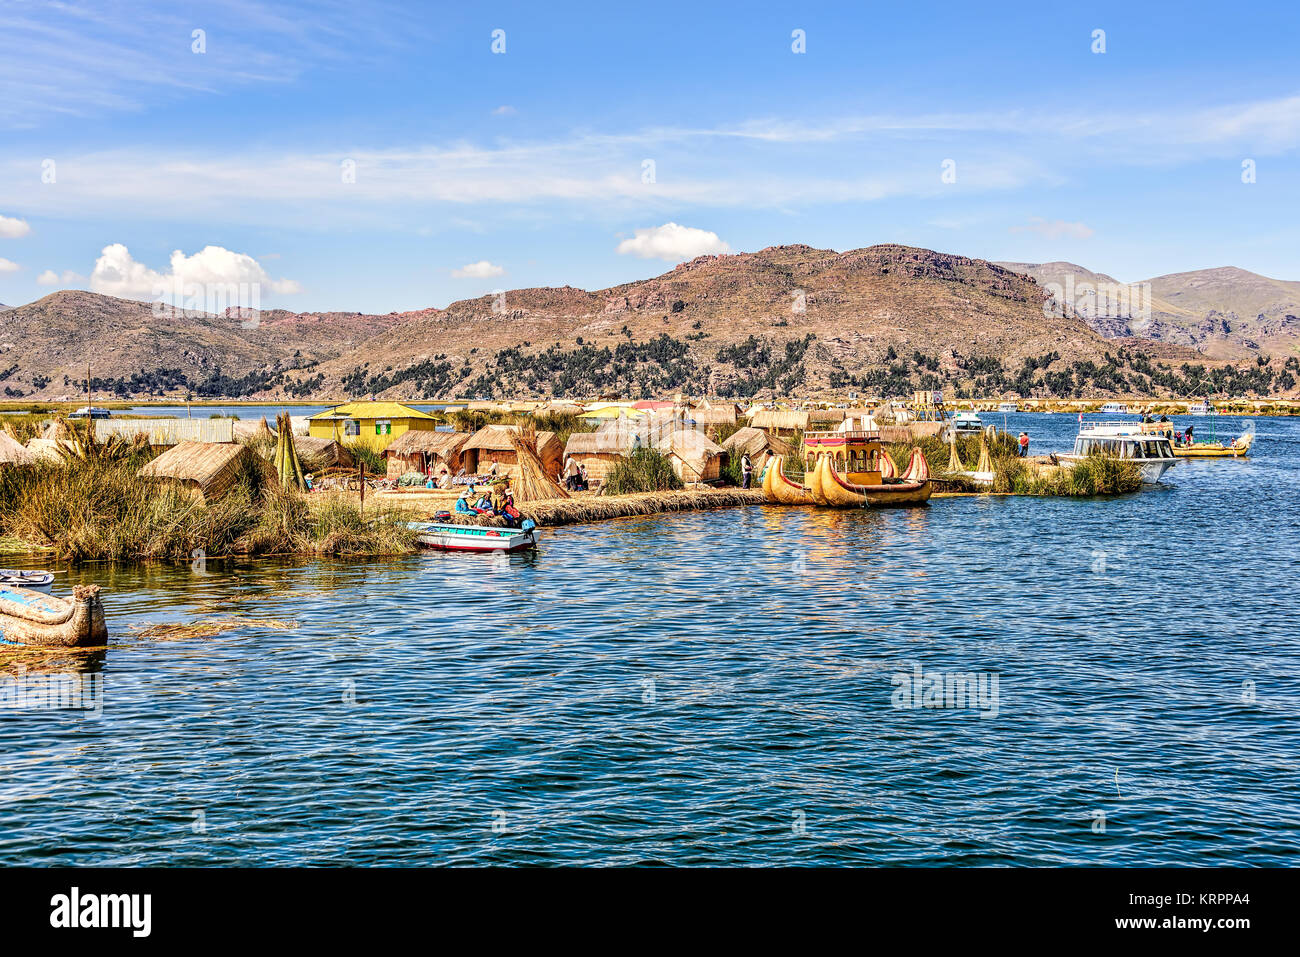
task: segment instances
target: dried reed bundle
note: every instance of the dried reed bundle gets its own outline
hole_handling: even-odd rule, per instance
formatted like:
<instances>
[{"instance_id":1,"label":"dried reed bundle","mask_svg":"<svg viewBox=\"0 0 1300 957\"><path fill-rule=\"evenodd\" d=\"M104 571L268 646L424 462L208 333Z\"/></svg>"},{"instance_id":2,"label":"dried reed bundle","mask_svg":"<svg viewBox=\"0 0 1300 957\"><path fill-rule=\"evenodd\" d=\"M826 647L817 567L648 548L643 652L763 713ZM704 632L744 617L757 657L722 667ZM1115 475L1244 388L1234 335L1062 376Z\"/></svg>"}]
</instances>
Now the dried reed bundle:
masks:
<instances>
[{"instance_id":1,"label":"dried reed bundle","mask_svg":"<svg viewBox=\"0 0 1300 957\"><path fill-rule=\"evenodd\" d=\"M516 431L510 430L505 434L515 451L518 464L518 475L512 479L511 484L516 504L553 499L569 499L569 493L546 475L544 466L536 452L535 437L527 437Z\"/></svg>"}]
</instances>

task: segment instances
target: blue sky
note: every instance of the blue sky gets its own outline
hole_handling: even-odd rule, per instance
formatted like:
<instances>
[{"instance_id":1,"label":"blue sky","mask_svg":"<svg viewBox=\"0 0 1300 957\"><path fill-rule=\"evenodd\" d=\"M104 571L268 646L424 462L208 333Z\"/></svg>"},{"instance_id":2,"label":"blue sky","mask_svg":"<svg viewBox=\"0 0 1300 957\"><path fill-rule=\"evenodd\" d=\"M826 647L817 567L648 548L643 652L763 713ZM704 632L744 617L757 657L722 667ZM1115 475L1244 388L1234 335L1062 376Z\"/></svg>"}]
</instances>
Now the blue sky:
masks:
<instances>
[{"instance_id":1,"label":"blue sky","mask_svg":"<svg viewBox=\"0 0 1300 957\"><path fill-rule=\"evenodd\" d=\"M260 280L263 306L381 312L429 307L503 288L567 284L591 289L658 274L693 253L799 243L842 250L893 241L991 259L1069 260L1128 281L1179 271L1231 264L1283 279L1300 279L1300 71L1295 70L1296 4L1265 2L1233 9L1207 4L557 3L553 4L211 3L0 3L0 303L22 303L67 286L151 298L160 279ZM504 30L505 53L493 53L493 30ZM806 52L794 53L792 31L804 31ZM1095 30L1105 30L1105 53L1093 53ZM1254 161L1255 183L1242 182L1244 161Z\"/></svg>"}]
</instances>

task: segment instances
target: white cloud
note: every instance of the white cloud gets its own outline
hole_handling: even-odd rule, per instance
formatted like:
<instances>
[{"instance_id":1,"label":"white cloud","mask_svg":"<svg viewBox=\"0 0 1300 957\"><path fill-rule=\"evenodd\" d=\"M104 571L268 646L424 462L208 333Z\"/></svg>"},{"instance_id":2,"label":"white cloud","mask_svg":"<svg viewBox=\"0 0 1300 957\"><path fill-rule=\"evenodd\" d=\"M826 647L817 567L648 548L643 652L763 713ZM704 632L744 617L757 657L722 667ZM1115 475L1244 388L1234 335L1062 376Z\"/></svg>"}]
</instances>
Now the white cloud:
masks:
<instances>
[{"instance_id":1,"label":"white cloud","mask_svg":"<svg viewBox=\"0 0 1300 957\"><path fill-rule=\"evenodd\" d=\"M8 259L0 258L0 274L11 273L19 271L22 267Z\"/></svg>"},{"instance_id":2,"label":"white cloud","mask_svg":"<svg viewBox=\"0 0 1300 957\"><path fill-rule=\"evenodd\" d=\"M300 292L302 287L294 280L273 280L258 262L250 256L211 245L188 257L180 249L172 252L169 272L160 273L134 260L126 246L120 243L106 246L96 261L90 277L90 289L95 292L126 298L154 300L164 295L179 294L190 297L189 287L199 286L208 289L256 284L261 290L284 294Z\"/></svg>"},{"instance_id":3,"label":"white cloud","mask_svg":"<svg viewBox=\"0 0 1300 957\"><path fill-rule=\"evenodd\" d=\"M634 237L620 242L616 250L618 254L675 261L691 259L699 255L723 253L730 251L729 245L713 232L669 222L661 226L636 230Z\"/></svg>"},{"instance_id":4,"label":"white cloud","mask_svg":"<svg viewBox=\"0 0 1300 957\"><path fill-rule=\"evenodd\" d=\"M492 111L492 115L503 116L516 115L518 111L515 107L508 105L500 105Z\"/></svg>"},{"instance_id":5,"label":"white cloud","mask_svg":"<svg viewBox=\"0 0 1300 957\"><path fill-rule=\"evenodd\" d=\"M82 284L85 282L85 277L71 270L65 270L61 275L48 268L37 277L36 282L41 285L50 286L62 285L67 286Z\"/></svg>"},{"instance_id":6,"label":"white cloud","mask_svg":"<svg viewBox=\"0 0 1300 957\"><path fill-rule=\"evenodd\" d=\"M0 214L0 238L19 238L30 234L30 227L26 221L20 219L7 217Z\"/></svg>"},{"instance_id":7,"label":"white cloud","mask_svg":"<svg viewBox=\"0 0 1300 957\"><path fill-rule=\"evenodd\" d=\"M1094 230L1081 222L1069 222L1059 219L1049 221L1038 217L1032 217L1027 225L1010 227L1012 233L1031 232L1052 240L1064 237L1079 239L1086 239L1094 235Z\"/></svg>"},{"instance_id":8,"label":"white cloud","mask_svg":"<svg viewBox=\"0 0 1300 957\"><path fill-rule=\"evenodd\" d=\"M488 278L502 275L506 272L502 266L483 260L463 266L452 271L451 275L455 278Z\"/></svg>"}]
</instances>

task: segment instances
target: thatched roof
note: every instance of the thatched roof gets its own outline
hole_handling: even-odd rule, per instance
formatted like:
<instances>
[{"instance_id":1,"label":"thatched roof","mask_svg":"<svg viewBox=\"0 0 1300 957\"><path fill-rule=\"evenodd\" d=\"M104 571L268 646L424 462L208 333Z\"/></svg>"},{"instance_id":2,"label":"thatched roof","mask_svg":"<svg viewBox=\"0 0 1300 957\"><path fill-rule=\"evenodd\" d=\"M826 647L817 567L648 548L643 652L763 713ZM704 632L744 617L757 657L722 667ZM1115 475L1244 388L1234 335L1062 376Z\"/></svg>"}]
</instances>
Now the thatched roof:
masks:
<instances>
[{"instance_id":1,"label":"thatched roof","mask_svg":"<svg viewBox=\"0 0 1300 957\"><path fill-rule=\"evenodd\" d=\"M589 433L579 432L572 433L565 447L565 455L601 454L614 455L626 455L631 447L630 434L622 432L610 431Z\"/></svg>"},{"instance_id":2,"label":"thatched roof","mask_svg":"<svg viewBox=\"0 0 1300 957\"><path fill-rule=\"evenodd\" d=\"M687 412L686 417L701 425L715 425L734 424L737 420L737 412L734 405L723 405L717 407L707 408L701 406Z\"/></svg>"},{"instance_id":3,"label":"thatched roof","mask_svg":"<svg viewBox=\"0 0 1300 957\"><path fill-rule=\"evenodd\" d=\"M788 410L760 410L753 413L750 419L751 426L761 429L772 430L790 431L807 429L809 421L809 415L808 411Z\"/></svg>"},{"instance_id":4,"label":"thatched roof","mask_svg":"<svg viewBox=\"0 0 1300 957\"><path fill-rule=\"evenodd\" d=\"M812 409L807 411L809 424L837 423L842 422L845 418L845 411L842 409Z\"/></svg>"},{"instance_id":5,"label":"thatched roof","mask_svg":"<svg viewBox=\"0 0 1300 957\"><path fill-rule=\"evenodd\" d=\"M694 466L701 466L712 458L725 453L724 449L701 432L684 429L670 433L655 443L655 448L661 452L671 454Z\"/></svg>"},{"instance_id":6,"label":"thatched roof","mask_svg":"<svg viewBox=\"0 0 1300 957\"><path fill-rule=\"evenodd\" d=\"M234 422L233 427L235 440L244 440L259 438L273 439L274 435L264 415L260 420L239 420Z\"/></svg>"},{"instance_id":7,"label":"thatched roof","mask_svg":"<svg viewBox=\"0 0 1300 957\"><path fill-rule=\"evenodd\" d=\"M61 443L53 439L39 438L32 438L26 444L27 451L33 455L35 459L56 462L62 461L63 457L59 451Z\"/></svg>"},{"instance_id":8,"label":"thatched roof","mask_svg":"<svg viewBox=\"0 0 1300 957\"><path fill-rule=\"evenodd\" d=\"M461 447L461 451L479 450L494 451L515 451L508 437L509 432L521 432L520 426L511 425L487 425L472 435ZM536 435L536 446L539 452L556 438L555 433L547 431L538 431Z\"/></svg>"},{"instance_id":9,"label":"thatched roof","mask_svg":"<svg viewBox=\"0 0 1300 957\"><path fill-rule=\"evenodd\" d=\"M35 463L36 457L20 443L6 432L0 431L0 465L27 465Z\"/></svg>"},{"instance_id":10,"label":"thatched roof","mask_svg":"<svg viewBox=\"0 0 1300 957\"><path fill-rule=\"evenodd\" d=\"M408 455L418 453L430 454L446 459L458 454L471 436L465 433L421 430L410 430L399 436L388 445L385 451L395 455Z\"/></svg>"},{"instance_id":11,"label":"thatched roof","mask_svg":"<svg viewBox=\"0 0 1300 957\"><path fill-rule=\"evenodd\" d=\"M352 454L344 445L333 439L326 437L304 436L295 435L293 438L295 449L303 463L313 468L328 466L350 467L356 463Z\"/></svg>"},{"instance_id":12,"label":"thatched roof","mask_svg":"<svg viewBox=\"0 0 1300 957\"><path fill-rule=\"evenodd\" d=\"M141 468L138 474L145 477L171 479L196 487L209 499L217 497L229 488L244 468L256 468L269 478L272 474L270 466L247 446L239 443L208 443L187 441L170 448Z\"/></svg>"},{"instance_id":13,"label":"thatched roof","mask_svg":"<svg viewBox=\"0 0 1300 957\"><path fill-rule=\"evenodd\" d=\"M737 457L747 453L752 456L764 452L779 455L790 455L794 447L785 440L754 427L745 427L740 429L721 443L723 449Z\"/></svg>"}]
</instances>

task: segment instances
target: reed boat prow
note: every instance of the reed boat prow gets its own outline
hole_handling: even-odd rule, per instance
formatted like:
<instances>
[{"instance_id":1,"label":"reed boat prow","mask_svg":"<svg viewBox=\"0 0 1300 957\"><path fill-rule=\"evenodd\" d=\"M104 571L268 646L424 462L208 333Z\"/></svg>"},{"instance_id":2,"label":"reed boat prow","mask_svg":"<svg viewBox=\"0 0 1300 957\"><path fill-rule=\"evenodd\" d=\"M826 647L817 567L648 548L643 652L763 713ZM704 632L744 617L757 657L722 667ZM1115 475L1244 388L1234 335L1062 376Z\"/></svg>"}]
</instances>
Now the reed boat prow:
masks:
<instances>
[{"instance_id":1,"label":"reed boat prow","mask_svg":"<svg viewBox=\"0 0 1300 957\"><path fill-rule=\"evenodd\" d=\"M12 644L54 648L97 647L105 645L108 637L99 586L93 585L77 585L71 600L16 586L0 586L0 642Z\"/></svg>"},{"instance_id":2,"label":"reed boat prow","mask_svg":"<svg viewBox=\"0 0 1300 957\"><path fill-rule=\"evenodd\" d=\"M770 461L764 476L764 490L769 500L790 505L806 505L815 504L815 498L810 488L794 482L784 474L784 456L775 456Z\"/></svg>"}]
</instances>

